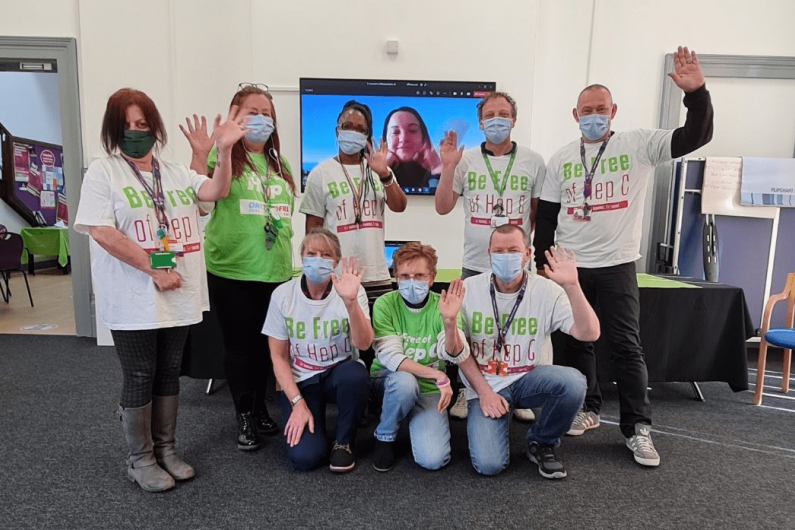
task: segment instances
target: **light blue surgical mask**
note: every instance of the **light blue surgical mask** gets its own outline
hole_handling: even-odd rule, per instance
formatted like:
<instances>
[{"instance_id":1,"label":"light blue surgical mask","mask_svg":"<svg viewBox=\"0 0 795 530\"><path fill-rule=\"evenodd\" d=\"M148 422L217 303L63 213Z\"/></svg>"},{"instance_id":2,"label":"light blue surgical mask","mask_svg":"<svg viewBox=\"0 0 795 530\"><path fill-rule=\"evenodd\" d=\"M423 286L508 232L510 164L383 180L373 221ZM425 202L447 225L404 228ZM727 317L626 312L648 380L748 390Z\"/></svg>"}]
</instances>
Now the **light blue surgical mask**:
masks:
<instances>
[{"instance_id":1,"label":"light blue surgical mask","mask_svg":"<svg viewBox=\"0 0 795 530\"><path fill-rule=\"evenodd\" d=\"M483 129L487 140L494 144L500 144L506 140L510 134L512 122L510 118L495 117L483 121Z\"/></svg>"},{"instance_id":2,"label":"light blue surgical mask","mask_svg":"<svg viewBox=\"0 0 795 530\"><path fill-rule=\"evenodd\" d=\"M359 132L351 130L340 130L337 138L338 146L343 153L347 155L352 155L361 151L366 147L368 138L367 136Z\"/></svg>"},{"instance_id":3,"label":"light blue surgical mask","mask_svg":"<svg viewBox=\"0 0 795 530\"><path fill-rule=\"evenodd\" d=\"M248 141L255 143L265 143L269 139L275 128L272 118L260 114L248 116L248 120L246 124L247 130L245 136Z\"/></svg>"},{"instance_id":4,"label":"light blue surgical mask","mask_svg":"<svg viewBox=\"0 0 795 530\"><path fill-rule=\"evenodd\" d=\"M414 279L410 279L408 280L402 280L398 281L398 291L405 301L414 305L421 303L428 296L429 288L428 283Z\"/></svg>"},{"instance_id":5,"label":"light blue surgical mask","mask_svg":"<svg viewBox=\"0 0 795 530\"><path fill-rule=\"evenodd\" d=\"M308 282L316 285L325 283L328 280L334 269L334 265L332 260L318 256L306 256L302 258L302 271Z\"/></svg>"},{"instance_id":6,"label":"light blue surgical mask","mask_svg":"<svg viewBox=\"0 0 795 530\"><path fill-rule=\"evenodd\" d=\"M504 283L508 283L516 279L522 272L522 268L523 253L503 253L501 254L491 254L491 262L492 270L496 278Z\"/></svg>"},{"instance_id":7,"label":"light blue surgical mask","mask_svg":"<svg viewBox=\"0 0 795 530\"><path fill-rule=\"evenodd\" d=\"M609 130L609 126L610 116L599 114L592 114L579 117L579 129L586 138L592 141L600 140Z\"/></svg>"}]
</instances>

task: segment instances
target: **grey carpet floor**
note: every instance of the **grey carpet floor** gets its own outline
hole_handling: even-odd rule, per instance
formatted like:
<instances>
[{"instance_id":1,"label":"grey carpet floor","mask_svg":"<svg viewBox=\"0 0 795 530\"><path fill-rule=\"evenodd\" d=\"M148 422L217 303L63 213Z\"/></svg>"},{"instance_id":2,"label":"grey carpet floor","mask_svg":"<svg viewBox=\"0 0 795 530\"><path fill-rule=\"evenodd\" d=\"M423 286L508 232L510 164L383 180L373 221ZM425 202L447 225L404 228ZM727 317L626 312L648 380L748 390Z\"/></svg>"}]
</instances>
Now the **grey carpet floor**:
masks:
<instances>
[{"instance_id":1,"label":"grey carpet floor","mask_svg":"<svg viewBox=\"0 0 795 530\"><path fill-rule=\"evenodd\" d=\"M545 480L524 456L524 425L514 421L511 430L511 465L507 471L493 478L478 477L469 463L465 422L451 421L453 460L444 470L430 473L414 467L405 432L399 440L399 463L386 475L373 471L370 458L374 421L357 435L357 469L340 477L323 468L303 475L286 469L283 438L271 437L264 448L253 454L236 450L235 421L228 387L206 397L206 382L182 378L178 446L183 457L197 468L196 478L162 494L148 494L126 479L124 442L115 412L122 376L113 348L97 347L91 338L1 335L0 340L0 529L134 528L138 529L359 528L395 529L500 528L795 528L795 401L778 397L765 397L765 407L751 406L751 393L734 393L723 383L701 384L707 402L694 402L689 384L655 384L652 393L655 444L663 459L660 468L648 469L635 464L617 428L617 399L611 384L606 386L603 426L580 437L565 437L561 452L570 475L562 481ZM275 403L270 410L280 420Z\"/></svg>"}]
</instances>

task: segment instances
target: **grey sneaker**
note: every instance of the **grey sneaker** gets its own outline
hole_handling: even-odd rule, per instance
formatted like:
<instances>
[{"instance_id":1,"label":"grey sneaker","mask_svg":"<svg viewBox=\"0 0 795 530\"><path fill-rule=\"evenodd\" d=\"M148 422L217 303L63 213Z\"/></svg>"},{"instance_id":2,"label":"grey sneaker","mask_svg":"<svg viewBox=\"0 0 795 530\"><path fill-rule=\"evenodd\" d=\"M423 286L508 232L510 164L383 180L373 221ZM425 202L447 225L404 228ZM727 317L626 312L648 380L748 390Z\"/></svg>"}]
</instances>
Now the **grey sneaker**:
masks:
<instances>
[{"instance_id":1,"label":"grey sneaker","mask_svg":"<svg viewBox=\"0 0 795 530\"><path fill-rule=\"evenodd\" d=\"M513 414L518 421L527 422L527 423L535 421L535 415L532 409L514 409Z\"/></svg>"},{"instance_id":2,"label":"grey sneaker","mask_svg":"<svg viewBox=\"0 0 795 530\"><path fill-rule=\"evenodd\" d=\"M639 423L635 425L635 434L626 440L626 445L633 453L635 461L642 465L652 467L660 466L660 458L658 453L655 449L651 437L651 426Z\"/></svg>"},{"instance_id":3,"label":"grey sneaker","mask_svg":"<svg viewBox=\"0 0 795 530\"><path fill-rule=\"evenodd\" d=\"M578 436L583 434L588 430L599 427L600 423L600 417L598 413L587 411L578 412L573 421L570 428L566 434L574 436Z\"/></svg>"},{"instance_id":4,"label":"grey sneaker","mask_svg":"<svg viewBox=\"0 0 795 530\"><path fill-rule=\"evenodd\" d=\"M466 419L468 415L468 407L466 397L466 391L463 387L459 391L457 399L455 403L449 412L449 415L455 418L460 419Z\"/></svg>"},{"instance_id":5,"label":"grey sneaker","mask_svg":"<svg viewBox=\"0 0 795 530\"><path fill-rule=\"evenodd\" d=\"M529 444L527 451L527 456L530 461L538 465L539 473L544 477L550 479L559 479L564 478L568 475L562 462L555 453L555 447L552 445L541 445L535 442Z\"/></svg>"}]
</instances>

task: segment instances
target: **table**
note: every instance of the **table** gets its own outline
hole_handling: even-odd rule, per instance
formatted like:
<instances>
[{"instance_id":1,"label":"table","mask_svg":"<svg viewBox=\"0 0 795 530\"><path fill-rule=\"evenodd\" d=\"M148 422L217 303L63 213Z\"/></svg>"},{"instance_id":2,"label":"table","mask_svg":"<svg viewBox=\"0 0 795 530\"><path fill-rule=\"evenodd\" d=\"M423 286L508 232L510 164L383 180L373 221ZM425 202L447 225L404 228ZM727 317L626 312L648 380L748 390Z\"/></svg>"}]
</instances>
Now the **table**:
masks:
<instances>
[{"instance_id":1,"label":"table","mask_svg":"<svg viewBox=\"0 0 795 530\"><path fill-rule=\"evenodd\" d=\"M20 229L20 234L23 239L25 245L26 251L23 251L22 260L22 264L28 264L28 270L29 274L34 275L34 255L58 256L58 264L64 271L64 275L69 272L68 268L70 256L68 228L44 227L24 227Z\"/></svg>"},{"instance_id":2,"label":"table","mask_svg":"<svg viewBox=\"0 0 795 530\"><path fill-rule=\"evenodd\" d=\"M728 383L733 391L748 390L748 365L746 340L756 334L741 288L682 277L639 274L640 300L640 334L650 382L695 382L718 381ZM614 381L609 360L610 355L605 340L600 338L595 345L597 357L599 380ZM555 362L565 364L565 352L555 347Z\"/></svg>"},{"instance_id":3,"label":"table","mask_svg":"<svg viewBox=\"0 0 795 530\"><path fill-rule=\"evenodd\" d=\"M680 277L639 274L641 339L646 358L650 382L695 382L718 381L728 383L734 391L746 390L748 386L746 340L756 334L741 288ZM182 368L182 374L201 379L223 378L223 345L214 315L206 312L204 321L191 327ZM609 381L612 377L608 351L604 340L600 339L596 344L600 380ZM447 287L452 279L460 276L460 269L439 269L433 290L437 292ZM554 353L556 362L565 362L565 352L557 346Z\"/></svg>"}]
</instances>

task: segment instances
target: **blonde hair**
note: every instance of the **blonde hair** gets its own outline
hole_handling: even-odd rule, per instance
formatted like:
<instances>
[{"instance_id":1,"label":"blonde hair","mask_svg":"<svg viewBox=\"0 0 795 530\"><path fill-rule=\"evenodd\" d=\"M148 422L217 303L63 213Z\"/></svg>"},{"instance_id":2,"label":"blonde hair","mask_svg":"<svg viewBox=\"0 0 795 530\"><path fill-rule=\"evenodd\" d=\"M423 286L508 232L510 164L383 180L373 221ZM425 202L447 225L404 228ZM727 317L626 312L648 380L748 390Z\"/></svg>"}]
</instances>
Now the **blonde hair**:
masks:
<instances>
[{"instance_id":1,"label":"blonde hair","mask_svg":"<svg viewBox=\"0 0 795 530\"><path fill-rule=\"evenodd\" d=\"M342 258L341 246L338 237L328 230L320 227L316 227L309 230L302 241L299 248L299 254L303 256L306 244L311 239L323 239L328 246L332 249L335 255L335 262Z\"/></svg>"}]
</instances>

